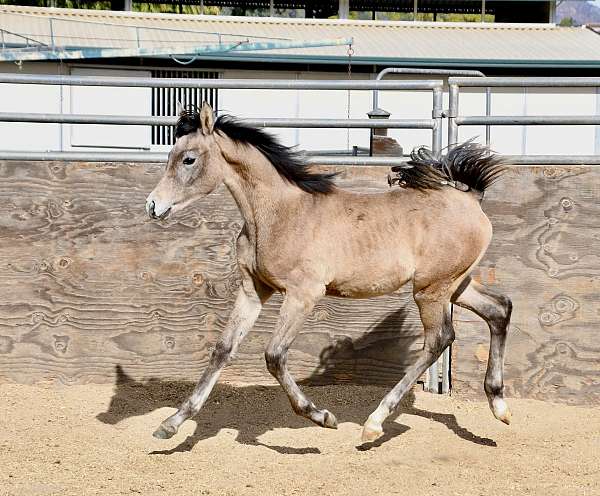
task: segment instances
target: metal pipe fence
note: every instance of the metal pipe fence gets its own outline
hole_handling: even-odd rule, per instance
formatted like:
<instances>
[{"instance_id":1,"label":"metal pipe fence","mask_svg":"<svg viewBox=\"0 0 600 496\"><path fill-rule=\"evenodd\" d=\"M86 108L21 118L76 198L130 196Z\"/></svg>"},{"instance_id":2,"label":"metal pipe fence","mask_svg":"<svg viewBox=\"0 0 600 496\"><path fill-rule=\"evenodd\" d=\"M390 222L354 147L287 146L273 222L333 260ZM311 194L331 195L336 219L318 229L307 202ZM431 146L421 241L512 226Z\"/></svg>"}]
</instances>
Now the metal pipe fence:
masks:
<instances>
[{"instance_id":1,"label":"metal pipe fence","mask_svg":"<svg viewBox=\"0 0 600 496\"><path fill-rule=\"evenodd\" d=\"M168 88L174 87L183 88L239 89L314 90L415 90L432 92L432 119L395 119L391 120L361 119L245 119L244 122L257 127L324 128L354 128L377 129L387 128L410 129L430 129L432 133L432 151L438 155L442 150L443 102L443 82L436 80L411 81L337 80L272 80L250 79L193 79L159 78L104 77L17 74L0 74L0 83L54 85ZM150 125L174 125L177 117L119 116L70 114L24 113L0 113L0 122L27 122L73 124ZM38 157L38 155L12 151L0 151L0 159L26 160L25 156ZM328 165L353 165L352 160L341 156L327 158ZM137 161L137 154L129 153L113 153L113 160ZM100 161L99 152L83 152L78 155L83 160ZM72 155L62 152L51 152L52 160L70 160ZM379 165L379 161L375 158L372 165Z\"/></svg>"},{"instance_id":2,"label":"metal pipe fence","mask_svg":"<svg viewBox=\"0 0 600 496\"><path fill-rule=\"evenodd\" d=\"M381 81L386 75L391 74L438 76L465 76L482 77L486 76L482 72L474 70L442 69L422 68L389 67L380 71L375 78L376 81ZM373 110L379 109L378 90L374 90L372 96L373 106Z\"/></svg>"},{"instance_id":3,"label":"metal pipe fence","mask_svg":"<svg viewBox=\"0 0 600 496\"><path fill-rule=\"evenodd\" d=\"M486 144L490 146L490 134L489 130L491 126L510 126L517 125L532 126L555 125L600 125L600 115L560 116L551 115L545 116L490 116L490 88L527 88L531 87L544 88L600 88L600 78L588 77L558 78L520 77L452 77L448 79L449 93L449 108L445 115L448 120L448 146L450 148L459 142L458 132L459 126L465 126L486 125ZM505 157L512 163L518 165L589 164L600 164L600 156L542 155L518 155ZM461 116L459 106L460 87L481 88L486 88L486 115L468 116Z\"/></svg>"}]
</instances>

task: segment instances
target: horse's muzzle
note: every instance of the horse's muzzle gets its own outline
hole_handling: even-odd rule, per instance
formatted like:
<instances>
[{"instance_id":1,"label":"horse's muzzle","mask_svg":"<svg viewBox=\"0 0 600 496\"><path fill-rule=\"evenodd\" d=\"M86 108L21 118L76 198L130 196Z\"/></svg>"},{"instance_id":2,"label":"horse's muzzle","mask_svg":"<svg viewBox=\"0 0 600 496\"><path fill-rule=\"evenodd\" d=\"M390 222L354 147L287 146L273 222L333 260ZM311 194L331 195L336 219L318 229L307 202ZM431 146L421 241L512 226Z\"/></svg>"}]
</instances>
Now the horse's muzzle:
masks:
<instances>
[{"instance_id":1,"label":"horse's muzzle","mask_svg":"<svg viewBox=\"0 0 600 496\"><path fill-rule=\"evenodd\" d=\"M154 201L153 200L146 203L146 210L150 218L155 219L164 219L168 216L171 211L171 207L170 207L163 212L161 214L157 215L156 210L156 205Z\"/></svg>"},{"instance_id":2,"label":"horse's muzzle","mask_svg":"<svg viewBox=\"0 0 600 496\"><path fill-rule=\"evenodd\" d=\"M146 210L150 218L155 219L157 218L155 212L155 203L154 201L150 201L146 203Z\"/></svg>"}]
</instances>

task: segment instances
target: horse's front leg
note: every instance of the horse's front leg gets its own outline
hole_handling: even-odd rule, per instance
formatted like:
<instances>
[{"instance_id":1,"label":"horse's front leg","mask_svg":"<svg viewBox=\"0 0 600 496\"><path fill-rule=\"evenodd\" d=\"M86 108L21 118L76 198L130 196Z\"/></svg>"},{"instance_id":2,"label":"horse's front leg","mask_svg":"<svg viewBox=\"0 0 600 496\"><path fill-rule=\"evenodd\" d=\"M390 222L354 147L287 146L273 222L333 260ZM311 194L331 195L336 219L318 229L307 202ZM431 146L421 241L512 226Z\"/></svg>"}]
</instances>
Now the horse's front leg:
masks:
<instances>
[{"instance_id":1,"label":"horse's front leg","mask_svg":"<svg viewBox=\"0 0 600 496\"><path fill-rule=\"evenodd\" d=\"M267 367L270 373L276 378L287 394L292 407L296 413L309 419L321 426L331 428L337 428L337 421L334 415L327 410L320 410L305 396L289 372L287 366L287 355L289 349L302 326L303 322L312 310L318 298L324 294L324 288L317 286L311 289L303 288L301 290L287 291L286 296L281 308L278 323L272 339L267 348L265 355Z\"/></svg>"},{"instance_id":2,"label":"horse's front leg","mask_svg":"<svg viewBox=\"0 0 600 496\"><path fill-rule=\"evenodd\" d=\"M244 274L234 307L227 324L212 353L207 367L189 398L183 402L176 413L163 421L159 427L153 434L156 438L167 439L173 436L183 422L198 413L212 390L222 370L236 352L238 347L257 319L264 303L273 293L272 289L268 288L258 281L253 280L248 274Z\"/></svg>"}]
</instances>

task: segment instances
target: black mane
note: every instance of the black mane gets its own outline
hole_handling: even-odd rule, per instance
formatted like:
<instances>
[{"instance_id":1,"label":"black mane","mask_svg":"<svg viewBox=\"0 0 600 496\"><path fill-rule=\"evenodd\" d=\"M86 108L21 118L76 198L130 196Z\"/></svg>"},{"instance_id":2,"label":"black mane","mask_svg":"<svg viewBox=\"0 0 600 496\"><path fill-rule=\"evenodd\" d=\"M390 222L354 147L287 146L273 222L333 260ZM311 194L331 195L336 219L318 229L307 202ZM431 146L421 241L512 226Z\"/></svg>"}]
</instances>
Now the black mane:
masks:
<instances>
[{"instance_id":1,"label":"black mane","mask_svg":"<svg viewBox=\"0 0 600 496\"><path fill-rule=\"evenodd\" d=\"M505 170L505 164L500 157L489 152L488 148L470 141L454 146L445 156L438 158L425 146L418 148L411 153L411 158L406 165L392 167L392 171L398 175L393 182L397 182L401 187L423 190L430 189L440 189L450 182L456 182L461 183L470 189L483 193Z\"/></svg>"},{"instance_id":2,"label":"black mane","mask_svg":"<svg viewBox=\"0 0 600 496\"><path fill-rule=\"evenodd\" d=\"M214 130L221 132L237 143L250 145L258 149L271 163L280 175L288 181L294 184L304 191L313 194L319 193L324 194L331 192L334 187L333 177L337 174L326 174L311 172L309 165L301 153L280 143L274 136L262 129L250 126L229 115L220 115L215 121ZM176 138L195 132L200 128L200 112L195 108L181 112L175 128L175 134Z\"/></svg>"}]
</instances>

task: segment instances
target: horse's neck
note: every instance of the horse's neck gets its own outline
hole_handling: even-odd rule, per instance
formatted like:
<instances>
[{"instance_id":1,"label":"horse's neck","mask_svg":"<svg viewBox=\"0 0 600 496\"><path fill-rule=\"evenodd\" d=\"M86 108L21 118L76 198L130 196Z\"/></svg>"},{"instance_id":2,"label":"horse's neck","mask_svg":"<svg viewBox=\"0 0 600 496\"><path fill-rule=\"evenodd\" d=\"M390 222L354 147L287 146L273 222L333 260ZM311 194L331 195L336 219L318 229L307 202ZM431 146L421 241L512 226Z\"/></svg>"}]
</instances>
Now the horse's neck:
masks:
<instances>
[{"instance_id":1,"label":"horse's neck","mask_svg":"<svg viewBox=\"0 0 600 496\"><path fill-rule=\"evenodd\" d=\"M279 174L273 166L259 151L252 147L239 145L226 137L220 137L218 141L225 161L224 168L224 181L235 200L247 225L253 233L257 232L259 225L269 221L277 212L283 202L289 203L302 193L298 188L286 182Z\"/></svg>"}]
</instances>

